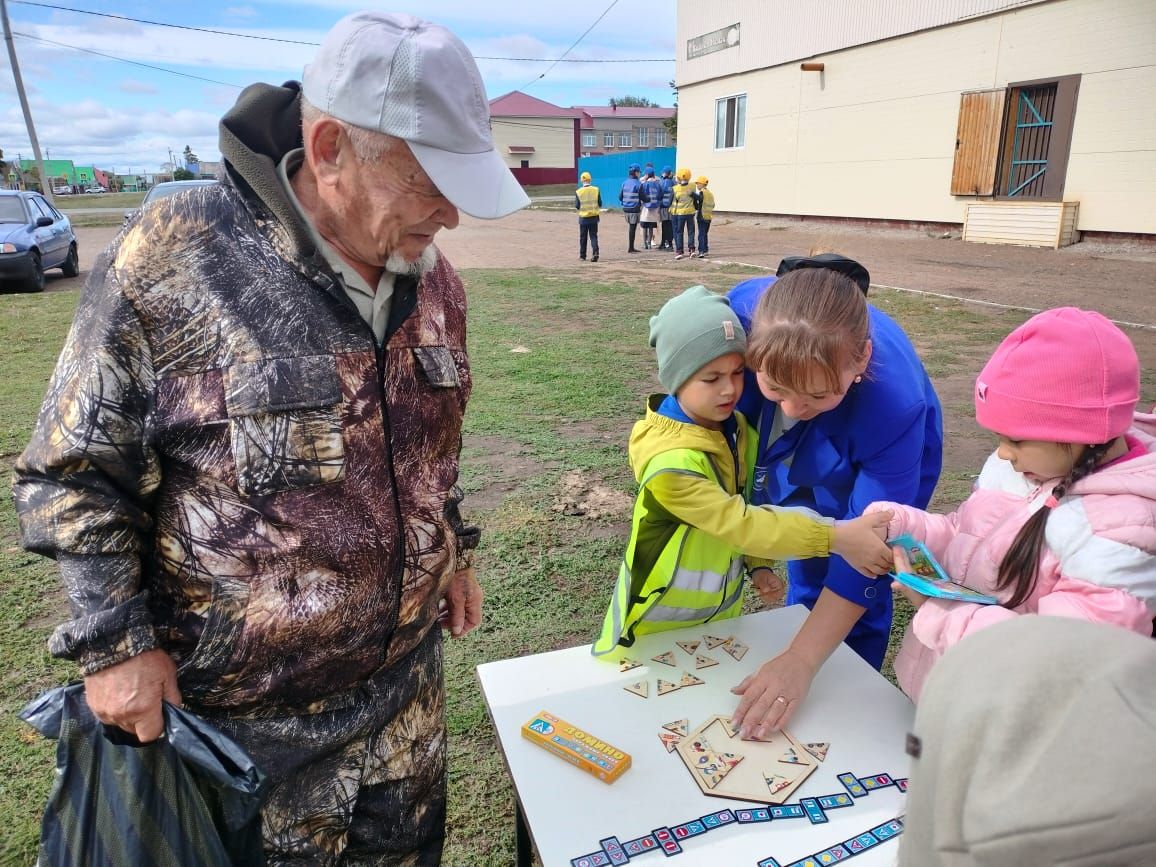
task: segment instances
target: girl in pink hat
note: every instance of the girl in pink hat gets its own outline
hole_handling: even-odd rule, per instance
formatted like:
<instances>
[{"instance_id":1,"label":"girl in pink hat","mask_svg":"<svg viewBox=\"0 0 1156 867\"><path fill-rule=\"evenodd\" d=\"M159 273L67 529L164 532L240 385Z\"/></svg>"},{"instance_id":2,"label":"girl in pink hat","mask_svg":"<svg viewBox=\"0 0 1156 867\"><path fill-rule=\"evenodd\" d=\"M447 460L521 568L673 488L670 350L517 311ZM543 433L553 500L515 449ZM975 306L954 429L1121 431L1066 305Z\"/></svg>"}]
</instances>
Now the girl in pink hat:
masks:
<instances>
[{"instance_id":1,"label":"girl in pink hat","mask_svg":"<svg viewBox=\"0 0 1156 867\"><path fill-rule=\"evenodd\" d=\"M1150 636L1156 611L1156 415L1137 413L1140 374L1137 353L1125 334L1099 313L1061 307L1037 315L1015 330L1002 342L977 379L974 394L977 422L999 436L999 446L986 462L971 496L951 515L936 515L896 503L877 503L867 508L893 510L890 536L909 534L924 542L954 581L1000 599L999 606L928 598L903 585L896 585L917 609L894 664L899 685L916 702L928 672L940 655L967 635L992 624L1029 614L1065 616L1112 624Z\"/></svg>"}]
</instances>

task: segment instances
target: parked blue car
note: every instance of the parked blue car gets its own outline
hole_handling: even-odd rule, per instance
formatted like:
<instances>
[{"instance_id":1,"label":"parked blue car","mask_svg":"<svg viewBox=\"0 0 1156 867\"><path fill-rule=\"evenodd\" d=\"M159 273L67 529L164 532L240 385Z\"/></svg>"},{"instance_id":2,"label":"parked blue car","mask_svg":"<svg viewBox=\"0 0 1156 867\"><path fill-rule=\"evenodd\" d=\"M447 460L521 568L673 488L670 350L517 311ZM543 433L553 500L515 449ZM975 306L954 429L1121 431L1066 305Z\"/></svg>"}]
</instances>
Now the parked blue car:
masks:
<instances>
[{"instance_id":1,"label":"parked blue car","mask_svg":"<svg viewBox=\"0 0 1156 867\"><path fill-rule=\"evenodd\" d=\"M79 275L77 241L69 219L56 210L40 193L14 190L0 190L0 287L35 292L43 291L45 284L44 270L59 267L67 278Z\"/></svg>"}]
</instances>

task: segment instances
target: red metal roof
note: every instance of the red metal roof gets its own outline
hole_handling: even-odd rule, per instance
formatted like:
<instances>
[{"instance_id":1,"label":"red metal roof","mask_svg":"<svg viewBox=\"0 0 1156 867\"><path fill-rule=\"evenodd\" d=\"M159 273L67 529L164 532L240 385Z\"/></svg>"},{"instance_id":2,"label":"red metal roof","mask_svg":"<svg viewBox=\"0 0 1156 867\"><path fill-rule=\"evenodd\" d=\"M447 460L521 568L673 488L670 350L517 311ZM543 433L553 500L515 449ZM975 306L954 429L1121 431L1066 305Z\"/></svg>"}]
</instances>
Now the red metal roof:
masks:
<instances>
[{"instance_id":1,"label":"red metal roof","mask_svg":"<svg viewBox=\"0 0 1156 867\"><path fill-rule=\"evenodd\" d=\"M576 118L581 116L581 112L574 109L566 109L524 93L520 91L512 91L489 102L491 116L520 117L555 117Z\"/></svg>"},{"instance_id":2,"label":"red metal roof","mask_svg":"<svg viewBox=\"0 0 1156 867\"><path fill-rule=\"evenodd\" d=\"M608 105L600 106L574 106L573 108L586 114L593 118L628 118L651 119L663 119L673 117L675 112L675 108L655 107L632 107L624 106L612 107Z\"/></svg>"}]
</instances>

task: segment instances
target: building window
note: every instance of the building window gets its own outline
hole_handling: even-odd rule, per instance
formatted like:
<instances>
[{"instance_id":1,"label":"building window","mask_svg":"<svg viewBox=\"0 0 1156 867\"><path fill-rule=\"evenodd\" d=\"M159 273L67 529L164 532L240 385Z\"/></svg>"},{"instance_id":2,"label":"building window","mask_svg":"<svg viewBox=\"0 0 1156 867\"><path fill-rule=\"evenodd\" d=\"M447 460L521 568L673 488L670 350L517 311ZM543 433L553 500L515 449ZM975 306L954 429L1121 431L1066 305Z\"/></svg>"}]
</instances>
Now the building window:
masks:
<instances>
[{"instance_id":1,"label":"building window","mask_svg":"<svg viewBox=\"0 0 1156 867\"><path fill-rule=\"evenodd\" d=\"M526 159L522 159L520 162L520 166L522 169L526 169L530 168L530 160Z\"/></svg>"},{"instance_id":2,"label":"building window","mask_svg":"<svg viewBox=\"0 0 1156 867\"><path fill-rule=\"evenodd\" d=\"M638 146L641 148L650 148L649 140L651 130L648 128L638 128Z\"/></svg>"},{"instance_id":3,"label":"building window","mask_svg":"<svg viewBox=\"0 0 1156 867\"><path fill-rule=\"evenodd\" d=\"M618 141L619 147L626 148L630 148L632 145L632 132L627 131L625 132L620 132L618 136Z\"/></svg>"},{"instance_id":4,"label":"building window","mask_svg":"<svg viewBox=\"0 0 1156 867\"><path fill-rule=\"evenodd\" d=\"M667 146L667 131L665 127L660 127L655 130L655 147L663 147Z\"/></svg>"},{"instance_id":5,"label":"building window","mask_svg":"<svg viewBox=\"0 0 1156 867\"><path fill-rule=\"evenodd\" d=\"M615 145L615 138L613 132L607 132L603 134L603 144L604 148L613 148Z\"/></svg>"},{"instance_id":6,"label":"building window","mask_svg":"<svg viewBox=\"0 0 1156 867\"><path fill-rule=\"evenodd\" d=\"M716 100L716 109L715 149L743 148L745 143L746 94Z\"/></svg>"},{"instance_id":7,"label":"building window","mask_svg":"<svg viewBox=\"0 0 1156 867\"><path fill-rule=\"evenodd\" d=\"M596 146L597 142L597 134L594 132L584 132L582 135L582 141L583 147L592 148Z\"/></svg>"}]
</instances>

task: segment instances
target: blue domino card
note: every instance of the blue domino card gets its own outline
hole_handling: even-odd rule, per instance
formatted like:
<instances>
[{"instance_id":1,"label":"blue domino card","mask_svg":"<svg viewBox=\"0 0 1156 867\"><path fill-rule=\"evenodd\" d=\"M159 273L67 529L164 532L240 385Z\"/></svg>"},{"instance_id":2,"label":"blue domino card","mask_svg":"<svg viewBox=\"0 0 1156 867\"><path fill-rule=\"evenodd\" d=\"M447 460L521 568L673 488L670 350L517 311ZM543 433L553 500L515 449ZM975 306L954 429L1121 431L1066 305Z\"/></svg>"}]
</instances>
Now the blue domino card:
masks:
<instances>
[{"instance_id":1,"label":"blue domino card","mask_svg":"<svg viewBox=\"0 0 1156 867\"><path fill-rule=\"evenodd\" d=\"M753 808L751 809L740 809L735 811L736 821L741 824L764 822L771 821L771 816L768 808Z\"/></svg>"},{"instance_id":2,"label":"blue domino card","mask_svg":"<svg viewBox=\"0 0 1156 867\"><path fill-rule=\"evenodd\" d=\"M673 827L672 830L676 838L683 839L705 833L709 830L702 821L696 819Z\"/></svg>"},{"instance_id":3,"label":"blue domino card","mask_svg":"<svg viewBox=\"0 0 1156 867\"><path fill-rule=\"evenodd\" d=\"M817 799L820 806L827 810L852 806L853 800L849 795L842 793L830 795L821 796Z\"/></svg>"},{"instance_id":4,"label":"blue domino card","mask_svg":"<svg viewBox=\"0 0 1156 867\"><path fill-rule=\"evenodd\" d=\"M907 778L903 778L895 780L895 784L898 789L902 792L907 792L908 788L909 782Z\"/></svg>"},{"instance_id":5,"label":"blue domino card","mask_svg":"<svg viewBox=\"0 0 1156 867\"><path fill-rule=\"evenodd\" d=\"M887 774L879 774L866 777L860 778L860 782L868 791L889 786L894 785L894 780Z\"/></svg>"},{"instance_id":6,"label":"blue domino card","mask_svg":"<svg viewBox=\"0 0 1156 867\"><path fill-rule=\"evenodd\" d=\"M652 835L656 840L661 851L668 857L681 853L682 849L670 828L666 827L662 827L652 831Z\"/></svg>"},{"instance_id":7,"label":"blue domino card","mask_svg":"<svg viewBox=\"0 0 1156 867\"><path fill-rule=\"evenodd\" d=\"M770 814L773 819L790 818L801 818L806 815L802 807L797 804L786 804L769 807Z\"/></svg>"},{"instance_id":8,"label":"blue domino card","mask_svg":"<svg viewBox=\"0 0 1156 867\"><path fill-rule=\"evenodd\" d=\"M629 857L623 850L623 848L617 837L610 837L599 841L600 845L606 853L609 858L610 864L615 865L623 865L629 863Z\"/></svg>"},{"instance_id":9,"label":"blue domino card","mask_svg":"<svg viewBox=\"0 0 1156 867\"><path fill-rule=\"evenodd\" d=\"M834 864L852 857L852 853L847 848L841 844L837 845L818 853L813 857L822 865Z\"/></svg>"},{"instance_id":10,"label":"blue domino card","mask_svg":"<svg viewBox=\"0 0 1156 867\"><path fill-rule=\"evenodd\" d=\"M757 867L782 867L774 857L768 857L761 860L757 863Z\"/></svg>"},{"instance_id":11,"label":"blue domino card","mask_svg":"<svg viewBox=\"0 0 1156 867\"><path fill-rule=\"evenodd\" d=\"M867 794L867 790L854 774L847 772L838 775L838 779L853 797L862 797Z\"/></svg>"},{"instance_id":12,"label":"blue domino card","mask_svg":"<svg viewBox=\"0 0 1156 867\"><path fill-rule=\"evenodd\" d=\"M787 867L820 867L819 863L814 856L809 856L787 865Z\"/></svg>"},{"instance_id":13,"label":"blue domino card","mask_svg":"<svg viewBox=\"0 0 1156 867\"><path fill-rule=\"evenodd\" d=\"M609 857L604 851L599 851L570 860L572 867L604 867L611 864Z\"/></svg>"},{"instance_id":14,"label":"blue domino card","mask_svg":"<svg viewBox=\"0 0 1156 867\"><path fill-rule=\"evenodd\" d=\"M871 833L875 835L881 841L892 837L902 833L903 829L901 824L893 820L872 829Z\"/></svg>"},{"instance_id":15,"label":"blue domino card","mask_svg":"<svg viewBox=\"0 0 1156 867\"><path fill-rule=\"evenodd\" d=\"M842 843L854 856L878 844L879 840L874 835L869 832L865 832Z\"/></svg>"},{"instance_id":16,"label":"blue domino card","mask_svg":"<svg viewBox=\"0 0 1156 867\"><path fill-rule=\"evenodd\" d=\"M717 818L720 825L733 823L737 820L734 813L730 808L721 810L714 814Z\"/></svg>"},{"instance_id":17,"label":"blue domino card","mask_svg":"<svg viewBox=\"0 0 1156 867\"><path fill-rule=\"evenodd\" d=\"M828 822L828 818L814 798L801 798L800 804L810 821L814 824L819 824Z\"/></svg>"},{"instance_id":18,"label":"blue domino card","mask_svg":"<svg viewBox=\"0 0 1156 867\"><path fill-rule=\"evenodd\" d=\"M628 841L622 846L627 855L638 855L655 850L658 846L657 842L652 835L645 835L645 836Z\"/></svg>"}]
</instances>

